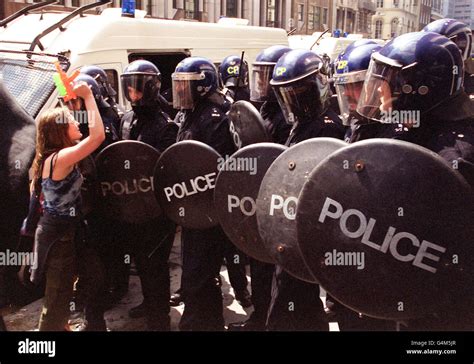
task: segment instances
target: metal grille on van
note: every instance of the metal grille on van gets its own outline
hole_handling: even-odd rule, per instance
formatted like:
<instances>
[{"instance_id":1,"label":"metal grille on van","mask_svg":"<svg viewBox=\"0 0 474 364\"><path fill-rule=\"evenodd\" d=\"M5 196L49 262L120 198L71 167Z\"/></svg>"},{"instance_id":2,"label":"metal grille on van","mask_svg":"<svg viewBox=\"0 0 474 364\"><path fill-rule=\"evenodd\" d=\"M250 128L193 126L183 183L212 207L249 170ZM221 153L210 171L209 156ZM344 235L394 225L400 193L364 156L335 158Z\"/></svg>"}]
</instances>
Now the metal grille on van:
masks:
<instances>
[{"instance_id":1,"label":"metal grille on van","mask_svg":"<svg viewBox=\"0 0 474 364\"><path fill-rule=\"evenodd\" d=\"M0 51L0 80L4 83L8 90L25 110L34 118L35 118L47 100L55 89L55 85L53 80L53 76L56 71L54 63L58 58L54 56L41 55L24 53L15 54L14 52ZM69 66L68 62L61 61L61 67L66 71Z\"/></svg>"}]
</instances>

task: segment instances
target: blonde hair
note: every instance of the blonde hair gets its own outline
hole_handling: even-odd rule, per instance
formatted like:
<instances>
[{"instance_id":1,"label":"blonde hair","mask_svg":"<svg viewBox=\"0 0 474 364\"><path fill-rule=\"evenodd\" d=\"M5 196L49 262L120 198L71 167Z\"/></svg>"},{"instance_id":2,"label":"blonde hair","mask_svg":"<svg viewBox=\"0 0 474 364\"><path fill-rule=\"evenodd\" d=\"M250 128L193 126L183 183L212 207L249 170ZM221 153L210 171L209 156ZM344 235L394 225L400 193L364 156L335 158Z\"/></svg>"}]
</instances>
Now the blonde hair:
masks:
<instances>
[{"instance_id":1,"label":"blonde hair","mask_svg":"<svg viewBox=\"0 0 474 364\"><path fill-rule=\"evenodd\" d=\"M36 143L36 154L33 163L33 183L35 187L41 177L44 161L52 154L59 151L64 148L69 147L74 145L74 143L70 138L68 132L69 126L69 122L72 118L67 108L58 107L44 112L40 118L37 126Z\"/></svg>"}]
</instances>

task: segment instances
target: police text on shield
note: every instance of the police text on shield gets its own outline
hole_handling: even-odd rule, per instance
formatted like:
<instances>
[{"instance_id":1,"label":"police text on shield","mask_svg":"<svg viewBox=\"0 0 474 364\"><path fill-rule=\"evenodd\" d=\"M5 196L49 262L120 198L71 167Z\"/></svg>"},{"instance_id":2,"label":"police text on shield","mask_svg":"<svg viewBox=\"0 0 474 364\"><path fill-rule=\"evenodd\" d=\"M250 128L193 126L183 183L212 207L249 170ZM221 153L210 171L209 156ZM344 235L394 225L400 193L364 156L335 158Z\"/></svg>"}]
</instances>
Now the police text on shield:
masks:
<instances>
[{"instance_id":1,"label":"police text on shield","mask_svg":"<svg viewBox=\"0 0 474 364\"><path fill-rule=\"evenodd\" d=\"M197 193L204 192L215 188L215 183L216 173L214 172L202 176L198 176L190 180L177 183L172 186L164 188L164 192L169 203L172 197L179 199L193 195Z\"/></svg>"},{"instance_id":2,"label":"police text on shield","mask_svg":"<svg viewBox=\"0 0 474 364\"><path fill-rule=\"evenodd\" d=\"M384 239L381 245L376 244L370 240L372 232L377 221L373 218L367 219L365 215L360 211L356 209L348 209L344 211L343 207L339 202L327 197L320 214L318 221L323 224L327 222L326 218L339 219L339 225L342 233L346 236L353 239L361 238L361 243L370 247L383 253L389 252L396 260L403 262L412 262L414 266L435 274L438 269L428 263L437 262L441 259L439 253L445 253L447 249L442 246L423 240L408 232L397 232L395 227L389 226ZM403 255L399 252L398 247L399 242L404 239L411 241L411 244L418 249L416 255L412 254L407 254ZM359 220L359 228L355 231L349 231L347 225L348 219L353 216ZM427 250L431 249L433 253L436 251L438 255L433 254Z\"/></svg>"}]
</instances>

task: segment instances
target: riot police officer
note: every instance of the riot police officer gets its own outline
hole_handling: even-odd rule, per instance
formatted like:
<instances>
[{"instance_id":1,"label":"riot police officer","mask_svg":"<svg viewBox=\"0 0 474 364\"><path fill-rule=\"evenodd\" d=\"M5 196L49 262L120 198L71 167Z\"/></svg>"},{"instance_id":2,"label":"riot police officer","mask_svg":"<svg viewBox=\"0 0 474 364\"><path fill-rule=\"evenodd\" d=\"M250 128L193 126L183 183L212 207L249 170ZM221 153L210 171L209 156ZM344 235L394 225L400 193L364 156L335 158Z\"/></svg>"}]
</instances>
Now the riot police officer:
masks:
<instances>
[{"instance_id":1,"label":"riot police officer","mask_svg":"<svg viewBox=\"0 0 474 364\"><path fill-rule=\"evenodd\" d=\"M241 61L241 57L236 55L232 55L225 58L219 66L219 75L222 83L228 92L228 96L230 97L235 101L244 100L249 102L250 98L248 68L247 60Z\"/></svg>"},{"instance_id":2,"label":"riot police officer","mask_svg":"<svg viewBox=\"0 0 474 364\"><path fill-rule=\"evenodd\" d=\"M458 20L447 18L449 19L439 19L430 23L424 27L422 31L427 32L434 32L445 36L456 44L461 52L464 63L464 89L469 95L474 94L474 65L471 57L472 43L472 31L466 24Z\"/></svg>"},{"instance_id":3,"label":"riot police officer","mask_svg":"<svg viewBox=\"0 0 474 364\"><path fill-rule=\"evenodd\" d=\"M248 65L246 61L241 62L241 57L236 55L226 56L219 67L219 76L222 84L227 92L227 96L234 102L242 100L249 101L250 97L249 91L248 72ZM248 258L229 241L224 244L224 252L230 283L235 293L236 300L245 308L251 306L250 295L247 289L248 282L246 276L245 264Z\"/></svg>"},{"instance_id":4,"label":"riot police officer","mask_svg":"<svg viewBox=\"0 0 474 364\"><path fill-rule=\"evenodd\" d=\"M75 80L75 82L85 82L91 89L93 95L98 107L99 112L103 120L106 138L102 145L97 150L94 155L96 155L107 146L119 140L119 134L117 126L120 120L117 114L113 110L112 106L106 102L102 94L101 88L96 80L87 74L81 72ZM80 113L77 118L80 123L79 127L84 139L89 135L89 133L87 122L87 116L85 113L85 107L82 98L76 98L68 102L67 105L75 114Z\"/></svg>"},{"instance_id":5,"label":"riot police officer","mask_svg":"<svg viewBox=\"0 0 474 364\"><path fill-rule=\"evenodd\" d=\"M270 83L275 65L279 58L292 49L288 47L279 45L275 45L264 50L257 55L256 60L253 64L250 96L252 102L261 103L260 112L264 120L267 131L274 143L285 144L291 128L291 124L287 123L273 91L270 85Z\"/></svg>"},{"instance_id":6,"label":"riot police officer","mask_svg":"<svg viewBox=\"0 0 474 364\"><path fill-rule=\"evenodd\" d=\"M403 126L396 124L383 124L368 120L357 114L356 110L366 76L372 54L380 50L382 46L373 41L362 42L358 41L350 46L338 56L335 65L333 78L342 121L348 128L346 133L345 142L352 143L369 138L382 137L396 138L399 134L403 133ZM341 331L356 330L395 330L395 324L389 321L370 318L357 313L347 308L334 299L328 294L326 298L326 304L330 313L334 313Z\"/></svg>"},{"instance_id":7,"label":"riot police officer","mask_svg":"<svg viewBox=\"0 0 474 364\"><path fill-rule=\"evenodd\" d=\"M142 286L143 300L142 304L130 310L129 315L133 317L146 316L149 329L156 330L170 330L169 308L170 282L168 263L169 256L174 238L175 226L169 219L162 217L155 220L141 224L123 224L122 232L123 237L130 245L135 254L135 261ZM162 110L158 99L161 83L161 75L157 67L150 62L143 60L137 60L128 65L121 76L122 88L126 98L132 104L132 109L123 115L121 131L122 138L126 140L137 140L150 145L161 153L176 141L178 127Z\"/></svg>"},{"instance_id":8,"label":"riot police officer","mask_svg":"<svg viewBox=\"0 0 474 364\"><path fill-rule=\"evenodd\" d=\"M116 115L110 115L109 117L115 120L114 126L119 130L121 117L123 116L124 112L123 108L117 103L117 93L111 84L105 71L105 70L100 67L93 65L88 66L81 67L81 73L91 76L98 84L103 98L106 103L111 106L111 111Z\"/></svg>"},{"instance_id":9,"label":"riot police officer","mask_svg":"<svg viewBox=\"0 0 474 364\"><path fill-rule=\"evenodd\" d=\"M270 83L273 88L286 120L292 127L290 134L286 142L287 147L308 139L318 137L331 137L342 139L344 135L344 129L340 120L331 120L328 115L328 108L329 88L327 75L321 72L326 62L313 52L305 50L293 50L283 55L276 63ZM272 286L272 297L268 315L267 326L268 330L317 330L328 331L328 325L326 321L322 303L319 297L319 286L296 279L283 270L281 266L277 265ZM290 301L297 308L293 312L288 309Z\"/></svg>"},{"instance_id":10,"label":"riot police officer","mask_svg":"<svg viewBox=\"0 0 474 364\"><path fill-rule=\"evenodd\" d=\"M250 98L253 103L261 104L260 111L267 131L274 143L285 144L289 134L291 127L286 121L272 89L270 83L275 65L279 58L292 49L278 44L265 49L257 55L256 60L252 65L252 75L250 89ZM267 314L271 297L271 289L273 273L275 268L273 264L266 263L250 258L252 297L254 310L249 319L243 322L230 323L227 330L236 331L251 331L255 330L260 331L265 330Z\"/></svg>"},{"instance_id":11,"label":"riot police officer","mask_svg":"<svg viewBox=\"0 0 474 364\"><path fill-rule=\"evenodd\" d=\"M400 115L407 115L401 121L408 130L402 134L402 139L427 148L437 153L462 174L470 185L474 187L474 111L472 103L462 87L463 75L463 59L457 46L442 35L430 32L404 34L387 43L380 51L373 54L357 108L357 113L370 120L389 124L395 119L400 122ZM431 316L409 322L409 329L418 330L471 330L473 323L472 309L474 300L472 292L468 290L453 299L452 305L437 313L437 317Z\"/></svg>"},{"instance_id":12,"label":"riot police officer","mask_svg":"<svg viewBox=\"0 0 474 364\"><path fill-rule=\"evenodd\" d=\"M229 121L226 113L230 107L230 103L218 87L218 73L216 68L210 60L198 57L191 57L185 59L178 64L172 76L173 88L173 103L175 108L180 110L174 119L181 124L177 140L197 140L210 146L222 155L231 155L235 149L229 129ZM224 326L222 294L219 283L219 273L223 258L223 241L227 239L220 227L202 230L182 229L182 251L183 259L182 288L185 306L179 327L183 330L195 331L210 330L222 330Z\"/></svg>"},{"instance_id":13,"label":"riot police officer","mask_svg":"<svg viewBox=\"0 0 474 364\"><path fill-rule=\"evenodd\" d=\"M288 52L280 58L275 66L270 83L273 89L286 121L293 126L285 145L290 146L307 139L322 136L340 138L344 130L341 120L328 109L329 88L327 74L324 67L328 66L319 56L310 51L298 49Z\"/></svg>"},{"instance_id":14,"label":"riot police officer","mask_svg":"<svg viewBox=\"0 0 474 364\"><path fill-rule=\"evenodd\" d=\"M338 115L342 114L339 108L339 105L336 88L335 87L335 81L334 77L337 71L337 65L339 61L346 53L350 52L353 48L358 47L363 45L374 44L378 44L374 40L368 39L360 39L348 45L346 49L341 52L334 60L330 60L330 75L329 73L330 78L329 80L331 92L330 106Z\"/></svg>"},{"instance_id":15,"label":"riot police officer","mask_svg":"<svg viewBox=\"0 0 474 364\"><path fill-rule=\"evenodd\" d=\"M123 247L118 246L114 235L117 230L112 221L105 221L105 216L97 216L91 221L100 221L100 229L97 233L98 238L101 242L99 251L102 260L105 266L105 270L107 290L107 303L116 303L124 296L128 289L128 278L129 280L128 266L123 261ZM90 76L98 85L91 85L92 90L99 90L102 100L98 103L106 134L106 140L104 147L111 144L116 141L120 140L119 135L121 120L123 113L123 109L116 101L117 93L109 82L106 71L99 66L91 65L82 67L80 78L84 75ZM99 151L104 148L99 148L98 153Z\"/></svg>"},{"instance_id":16,"label":"riot police officer","mask_svg":"<svg viewBox=\"0 0 474 364\"><path fill-rule=\"evenodd\" d=\"M359 46L353 46L347 49L338 56L333 76L340 112L340 116L344 125L348 126L345 138L346 142L352 143L357 141L374 137L379 137L383 130L394 129L390 131L394 133L400 128L397 124L390 125L377 123L366 119L356 113L356 110L372 54L383 47L374 42L363 44Z\"/></svg>"}]
</instances>

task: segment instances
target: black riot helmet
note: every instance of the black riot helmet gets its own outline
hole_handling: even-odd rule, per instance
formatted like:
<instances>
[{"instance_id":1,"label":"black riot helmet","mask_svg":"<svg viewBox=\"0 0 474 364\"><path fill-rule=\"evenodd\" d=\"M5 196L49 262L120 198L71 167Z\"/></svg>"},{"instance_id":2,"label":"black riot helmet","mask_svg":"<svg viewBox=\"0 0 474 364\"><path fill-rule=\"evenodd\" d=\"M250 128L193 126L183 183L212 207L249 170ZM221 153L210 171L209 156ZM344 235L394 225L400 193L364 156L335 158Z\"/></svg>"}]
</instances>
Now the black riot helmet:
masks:
<instances>
[{"instance_id":1,"label":"black riot helmet","mask_svg":"<svg viewBox=\"0 0 474 364\"><path fill-rule=\"evenodd\" d=\"M108 79L107 74L103 68L93 65L85 66L81 68L80 72L87 75L91 76L98 83L101 90L102 96L106 99L117 96L117 92L113 88Z\"/></svg>"},{"instance_id":2,"label":"black riot helmet","mask_svg":"<svg viewBox=\"0 0 474 364\"><path fill-rule=\"evenodd\" d=\"M289 47L281 45L275 45L265 49L257 55L255 62L252 65L252 75L250 89L250 99L255 102L276 101L275 96L271 87L270 82L273 72L275 66L280 57L292 50Z\"/></svg>"},{"instance_id":3,"label":"black riot helmet","mask_svg":"<svg viewBox=\"0 0 474 364\"><path fill-rule=\"evenodd\" d=\"M431 32L415 32L402 35L392 40L381 48L378 52L372 53L371 59L356 109L357 113L368 119L383 123L400 123L417 125L425 115L462 92L463 76L464 72L462 56L457 45L441 34ZM402 117L405 121L401 122Z\"/></svg>"},{"instance_id":4,"label":"black riot helmet","mask_svg":"<svg viewBox=\"0 0 474 364\"><path fill-rule=\"evenodd\" d=\"M144 60L136 60L128 65L121 76L121 81L124 95L129 102L134 106L146 106L155 105L157 100L161 85L161 74L157 67L151 62Z\"/></svg>"},{"instance_id":5,"label":"black riot helmet","mask_svg":"<svg viewBox=\"0 0 474 364\"><path fill-rule=\"evenodd\" d=\"M80 73L74 80L74 84L77 84L83 82L87 84L91 90L93 96L98 108L106 108L111 106L104 100L102 95L100 87L96 80L89 75ZM60 96L60 102L72 111L86 110L84 102L82 98L78 97L67 102L65 102Z\"/></svg>"},{"instance_id":6,"label":"black riot helmet","mask_svg":"<svg viewBox=\"0 0 474 364\"><path fill-rule=\"evenodd\" d=\"M432 22L425 26L422 31L425 32L434 32L443 35L452 41L457 45L461 52L464 62L470 58L472 46L472 32L470 28L464 23L460 21L453 19L439 19Z\"/></svg>"},{"instance_id":7,"label":"black riot helmet","mask_svg":"<svg viewBox=\"0 0 474 364\"><path fill-rule=\"evenodd\" d=\"M344 125L349 126L352 117L355 113L366 76L372 54L373 53L380 50L383 47L374 42L373 44L367 43L360 46L353 47L345 52L339 57L335 72L333 76L342 121Z\"/></svg>"},{"instance_id":8,"label":"black riot helmet","mask_svg":"<svg viewBox=\"0 0 474 364\"><path fill-rule=\"evenodd\" d=\"M248 85L248 63L244 60L242 64L241 57L236 55L232 55L226 57L222 62L219 67L219 75L225 87L244 87Z\"/></svg>"},{"instance_id":9,"label":"black riot helmet","mask_svg":"<svg viewBox=\"0 0 474 364\"><path fill-rule=\"evenodd\" d=\"M297 49L287 53L280 58L274 68L272 79L270 82L275 92L278 101L288 123L292 124L299 121L320 117L327 110L330 95L328 77L322 70L326 69L327 64L322 58L312 51L301 49Z\"/></svg>"},{"instance_id":10,"label":"black riot helmet","mask_svg":"<svg viewBox=\"0 0 474 364\"><path fill-rule=\"evenodd\" d=\"M176 67L175 71L172 75L173 93L173 107L176 109L192 109L202 100L206 98L219 88L219 78L217 69L210 59L199 57L190 57L182 60Z\"/></svg>"}]
</instances>

